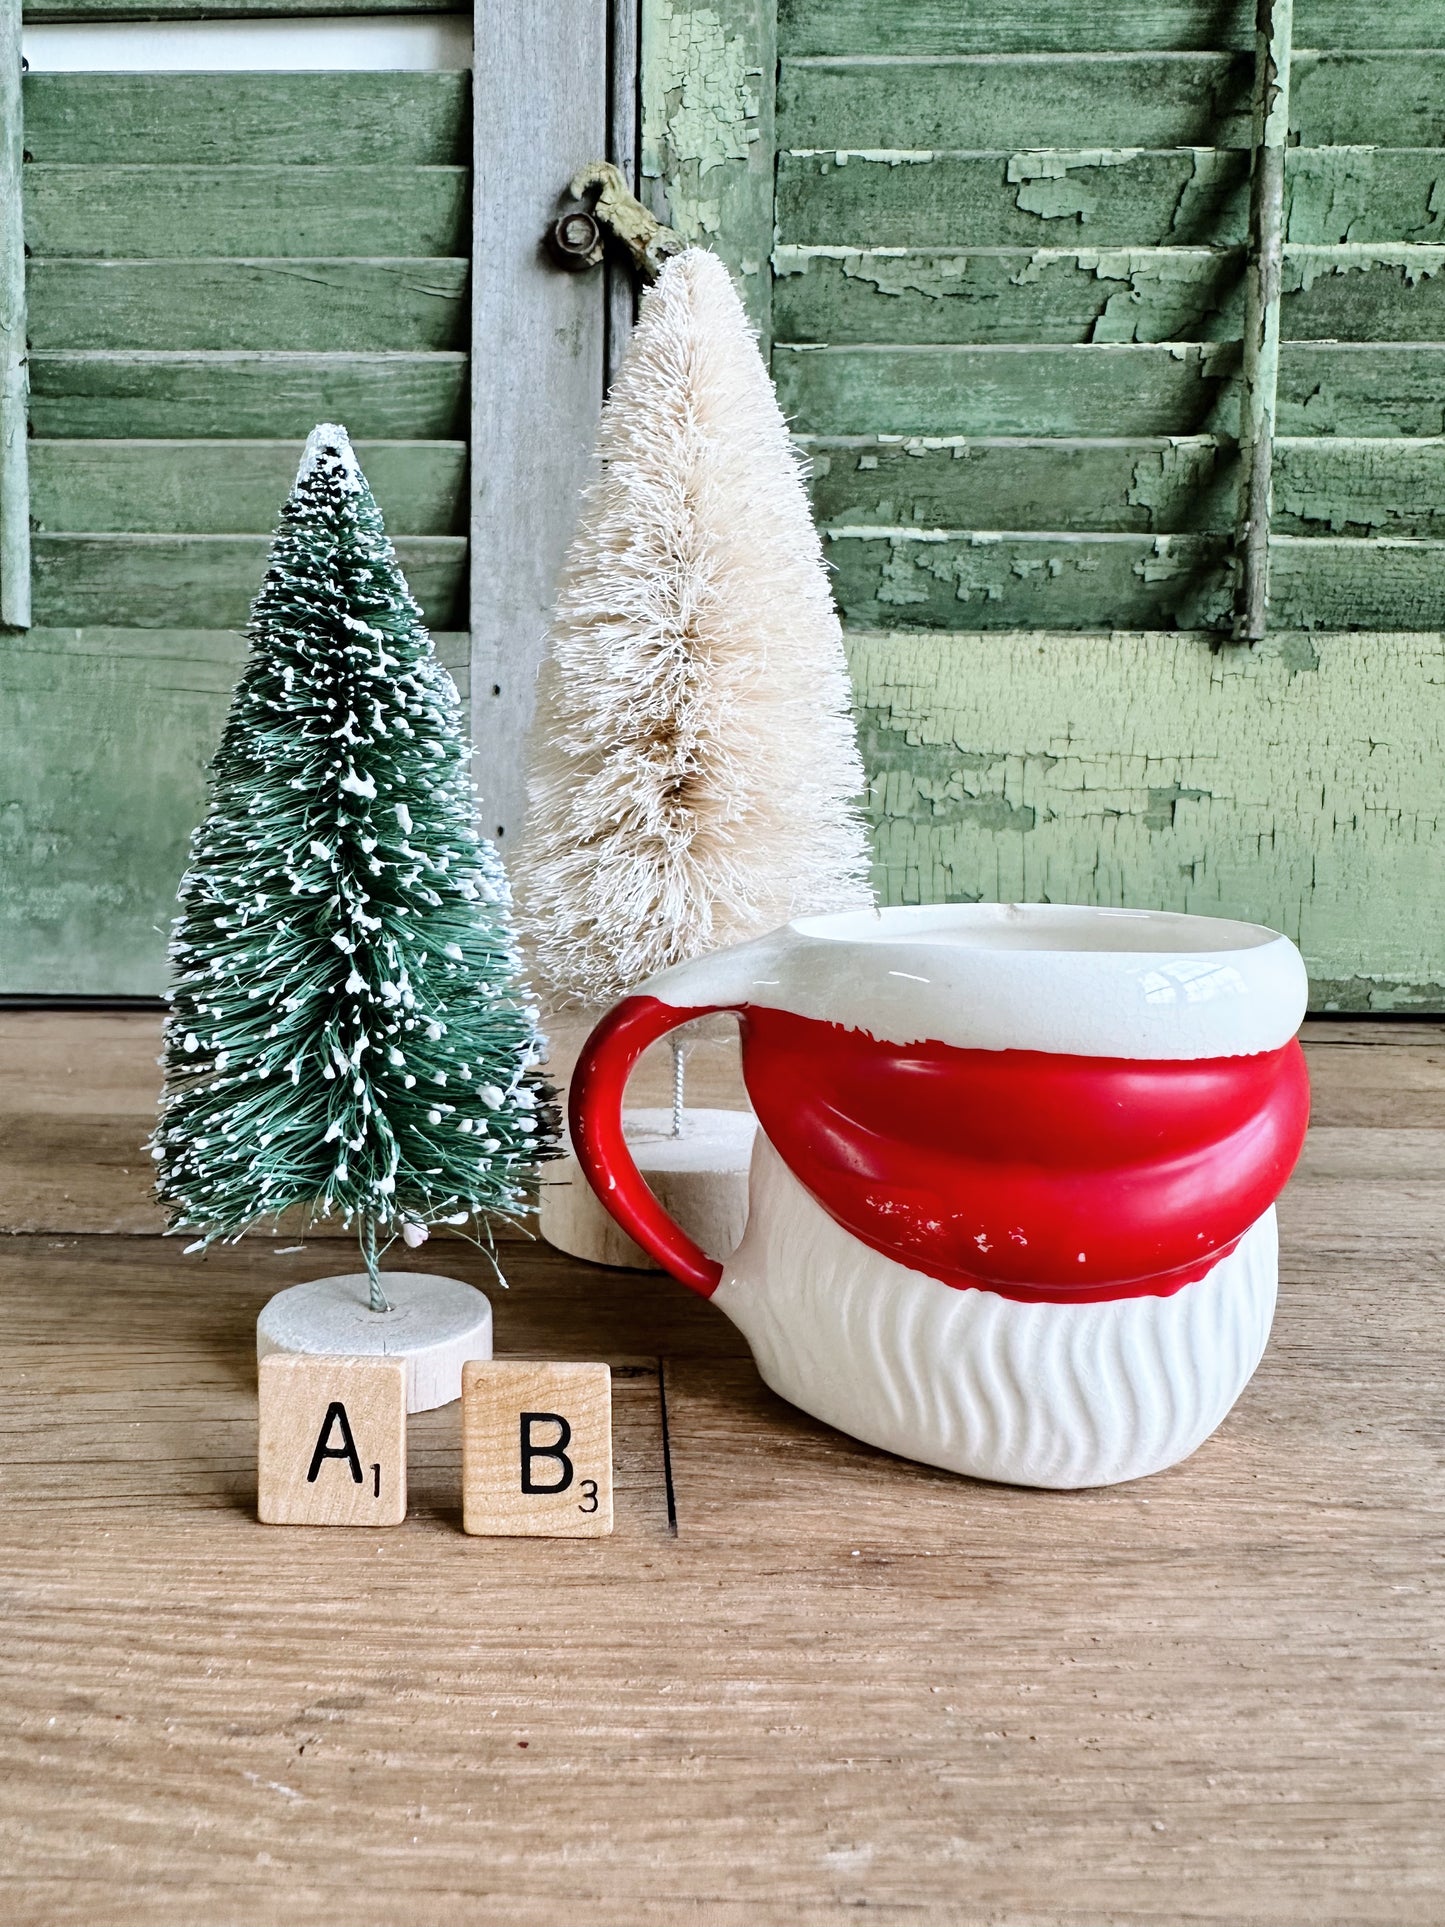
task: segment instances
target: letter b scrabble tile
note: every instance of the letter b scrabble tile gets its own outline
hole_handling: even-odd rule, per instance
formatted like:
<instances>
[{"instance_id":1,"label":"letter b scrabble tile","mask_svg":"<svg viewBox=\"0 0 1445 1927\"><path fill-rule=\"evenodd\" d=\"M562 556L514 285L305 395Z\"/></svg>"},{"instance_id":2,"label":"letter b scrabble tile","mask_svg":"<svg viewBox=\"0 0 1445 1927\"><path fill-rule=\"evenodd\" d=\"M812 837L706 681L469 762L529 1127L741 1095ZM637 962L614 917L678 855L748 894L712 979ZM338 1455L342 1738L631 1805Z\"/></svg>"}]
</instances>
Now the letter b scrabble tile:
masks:
<instances>
[{"instance_id":1,"label":"letter b scrabble tile","mask_svg":"<svg viewBox=\"0 0 1445 1927\"><path fill-rule=\"evenodd\" d=\"M601 1537L613 1530L610 1369L606 1364L499 1361L472 1361L462 1367L463 1527L471 1535Z\"/></svg>"},{"instance_id":2,"label":"letter b scrabble tile","mask_svg":"<svg viewBox=\"0 0 1445 1927\"><path fill-rule=\"evenodd\" d=\"M406 1362L400 1358L270 1354L259 1364L258 1512L262 1522L275 1524L381 1526L400 1524L406 1516Z\"/></svg>"}]
</instances>

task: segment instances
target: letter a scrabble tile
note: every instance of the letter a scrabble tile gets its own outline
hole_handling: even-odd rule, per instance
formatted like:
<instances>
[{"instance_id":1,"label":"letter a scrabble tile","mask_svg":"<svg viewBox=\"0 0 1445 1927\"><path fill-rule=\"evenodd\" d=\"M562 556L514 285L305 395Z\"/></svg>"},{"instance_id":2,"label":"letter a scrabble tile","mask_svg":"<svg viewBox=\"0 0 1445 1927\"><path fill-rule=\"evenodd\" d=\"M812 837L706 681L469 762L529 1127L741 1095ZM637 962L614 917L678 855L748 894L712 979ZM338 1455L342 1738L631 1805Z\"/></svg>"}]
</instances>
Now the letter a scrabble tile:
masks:
<instances>
[{"instance_id":1,"label":"letter a scrabble tile","mask_svg":"<svg viewBox=\"0 0 1445 1927\"><path fill-rule=\"evenodd\" d=\"M502 1361L472 1361L462 1367L463 1527L474 1535L591 1537L609 1535L613 1528L610 1369L606 1364Z\"/></svg>"},{"instance_id":2,"label":"letter a scrabble tile","mask_svg":"<svg viewBox=\"0 0 1445 1927\"><path fill-rule=\"evenodd\" d=\"M270 1354L259 1364L258 1512L263 1523L332 1526L387 1526L401 1523L406 1516L406 1362L400 1358Z\"/></svg>"}]
</instances>

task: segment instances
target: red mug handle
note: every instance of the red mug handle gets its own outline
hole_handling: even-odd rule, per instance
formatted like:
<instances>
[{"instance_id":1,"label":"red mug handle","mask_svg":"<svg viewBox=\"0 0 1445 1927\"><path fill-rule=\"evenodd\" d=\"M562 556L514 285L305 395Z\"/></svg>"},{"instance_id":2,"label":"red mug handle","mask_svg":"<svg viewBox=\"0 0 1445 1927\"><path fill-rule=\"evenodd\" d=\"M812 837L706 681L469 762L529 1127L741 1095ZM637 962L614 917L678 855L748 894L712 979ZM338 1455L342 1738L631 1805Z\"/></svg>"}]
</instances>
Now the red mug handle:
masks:
<instances>
[{"instance_id":1,"label":"red mug handle","mask_svg":"<svg viewBox=\"0 0 1445 1927\"><path fill-rule=\"evenodd\" d=\"M709 1298L721 1280L722 1264L707 1255L663 1209L641 1175L625 1141L622 1120L623 1095L630 1072L646 1048L672 1030L699 1017L738 1007L729 1005L673 1006L647 995L623 998L591 1032L579 1057L571 1079L568 1113L573 1150L583 1171L606 1210L645 1252L679 1281Z\"/></svg>"}]
</instances>

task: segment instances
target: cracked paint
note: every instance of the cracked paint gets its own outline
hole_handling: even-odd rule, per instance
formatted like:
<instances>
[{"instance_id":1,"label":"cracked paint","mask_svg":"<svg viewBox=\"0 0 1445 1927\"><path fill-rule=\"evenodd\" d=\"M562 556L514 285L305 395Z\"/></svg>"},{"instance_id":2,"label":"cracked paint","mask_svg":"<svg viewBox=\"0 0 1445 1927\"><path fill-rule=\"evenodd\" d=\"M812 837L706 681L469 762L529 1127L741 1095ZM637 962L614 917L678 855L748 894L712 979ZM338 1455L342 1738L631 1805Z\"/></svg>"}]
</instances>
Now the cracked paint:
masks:
<instances>
[{"instance_id":1,"label":"cracked paint","mask_svg":"<svg viewBox=\"0 0 1445 1927\"><path fill-rule=\"evenodd\" d=\"M869 631L846 639L862 714L879 876L888 902L1003 900L1140 904L1265 922L1299 941L1314 979L1316 1009L1440 1008L1438 933L1445 921L1445 871L1437 860L1445 821L1439 770L1445 763L1445 639L1438 634L1276 635L1258 647L1213 651L1198 637L1133 631L1081 637L1043 631L929 634Z\"/></svg>"},{"instance_id":2,"label":"cracked paint","mask_svg":"<svg viewBox=\"0 0 1445 1927\"><path fill-rule=\"evenodd\" d=\"M1084 224L1098 205L1099 193L1095 177L1101 169L1124 165L1136 158L1143 149L1100 149L1096 150L1024 152L1012 155L1007 162L1006 180L1018 187L1014 203L1019 210L1047 219L1073 218Z\"/></svg>"},{"instance_id":3,"label":"cracked paint","mask_svg":"<svg viewBox=\"0 0 1445 1927\"><path fill-rule=\"evenodd\" d=\"M739 279L744 298L766 341L770 298L767 254L773 231L773 83L777 53L770 23L750 0L718 0L716 5L691 6L684 0L642 0L642 175L663 190L652 194L654 206L686 240L711 245Z\"/></svg>"}]
</instances>

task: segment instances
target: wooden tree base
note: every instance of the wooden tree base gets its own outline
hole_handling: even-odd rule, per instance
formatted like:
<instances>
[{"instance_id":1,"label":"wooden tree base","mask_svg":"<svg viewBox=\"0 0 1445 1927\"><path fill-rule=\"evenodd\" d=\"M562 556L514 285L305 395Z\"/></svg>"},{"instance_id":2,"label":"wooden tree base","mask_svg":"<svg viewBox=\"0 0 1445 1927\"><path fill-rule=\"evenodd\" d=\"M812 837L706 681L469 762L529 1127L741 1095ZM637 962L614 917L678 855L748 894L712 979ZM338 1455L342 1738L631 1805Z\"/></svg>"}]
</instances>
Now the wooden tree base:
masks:
<instances>
[{"instance_id":1,"label":"wooden tree base","mask_svg":"<svg viewBox=\"0 0 1445 1927\"><path fill-rule=\"evenodd\" d=\"M374 1355L404 1358L407 1364L407 1411L419 1413L459 1398L463 1363L492 1357L492 1310L488 1299L473 1287L444 1276L404 1272L383 1272L383 1287L394 1309L381 1313L371 1311L366 1274L332 1276L297 1285L275 1295L262 1310L257 1323L257 1360L274 1353L333 1355L353 1358Z\"/></svg>"},{"instance_id":2,"label":"wooden tree base","mask_svg":"<svg viewBox=\"0 0 1445 1927\"><path fill-rule=\"evenodd\" d=\"M683 1113L683 1135L673 1137L671 1110L639 1109L624 1113L624 1132L641 1174L662 1205L709 1255L724 1259L740 1241L747 1217L748 1172L757 1125L754 1115L745 1111L691 1108ZM570 1153L544 1168L540 1197L539 1227L544 1238L557 1249L594 1263L633 1269L657 1269L653 1262L606 1212Z\"/></svg>"}]
</instances>

